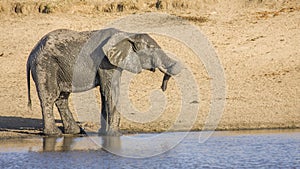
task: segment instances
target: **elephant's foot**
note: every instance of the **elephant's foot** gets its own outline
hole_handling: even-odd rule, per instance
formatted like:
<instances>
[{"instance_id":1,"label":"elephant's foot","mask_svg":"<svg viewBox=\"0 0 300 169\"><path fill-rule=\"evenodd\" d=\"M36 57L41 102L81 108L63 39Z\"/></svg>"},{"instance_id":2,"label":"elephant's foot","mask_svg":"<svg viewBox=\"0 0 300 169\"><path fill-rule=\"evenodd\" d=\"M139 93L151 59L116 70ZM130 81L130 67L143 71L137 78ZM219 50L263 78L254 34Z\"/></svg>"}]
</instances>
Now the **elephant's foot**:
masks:
<instances>
[{"instance_id":1,"label":"elephant's foot","mask_svg":"<svg viewBox=\"0 0 300 169\"><path fill-rule=\"evenodd\" d=\"M99 136L103 136L107 135L107 133L105 129L100 128L99 132L98 130L98 134Z\"/></svg>"},{"instance_id":2,"label":"elephant's foot","mask_svg":"<svg viewBox=\"0 0 300 169\"><path fill-rule=\"evenodd\" d=\"M101 128L98 132L98 135L101 136L121 136L122 134L119 130L115 129L109 129L107 132L106 130Z\"/></svg>"},{"instance_id":3,"label":"elephant's foot","mask_svg":"<svg viewBox=\"0 0 300 169\"><path fill-rule=\"evenodd\" d=\"M58 127L54 126L56 127L49 128L45 128L43 131L44 134L46 135L57 136L61 136L62 134L62 132Z\"/></svg>"},{"instance_id":4,"label":"elephant's foot","mask_svg":"<svg viewBox=\"0 0 300 169\"><path fill-rule=\"evenodd\" d=\"M123 134L118 130L114 129L110 129L106 132L106 136L120 136Z\"/></svg>"},{"instance_id":5,"label":"elephant's foot","mask_svg":"<svg viewBox=\"0 0 300 169\"><path fill-rule=\"evenodd\" d=\"M64 133L67 134L80 134L81 132L81 128L76 124L77 125L69 126L64 128Z\"/></svg>"}]
</instances>

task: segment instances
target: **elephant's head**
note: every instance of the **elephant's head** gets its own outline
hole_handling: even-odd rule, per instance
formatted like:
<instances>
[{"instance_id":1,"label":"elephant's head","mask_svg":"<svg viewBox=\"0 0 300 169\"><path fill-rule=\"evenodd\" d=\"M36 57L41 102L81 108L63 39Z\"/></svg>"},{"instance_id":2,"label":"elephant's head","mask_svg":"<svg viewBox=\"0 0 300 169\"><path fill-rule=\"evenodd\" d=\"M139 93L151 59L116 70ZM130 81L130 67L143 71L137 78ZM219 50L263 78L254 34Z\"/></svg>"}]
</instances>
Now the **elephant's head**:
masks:
<instances>
[{"instance_id":1,"label":"elephant's head","mask_svg":"<svg viewBox=\"0 0 300 169\"><path fill-rule=\"evenodd\" d=\"M103 47L103 51L107 57L111 64L134 73L140 73L143 69L153 71L157 68L165 74L161 88L164 92L166 90L168 81L171 76L176 75L180 72L182 68L181 63L169 57L153 39L147 34L135 34L120 32L111 37Z\"/></svg>"}]
</instances>

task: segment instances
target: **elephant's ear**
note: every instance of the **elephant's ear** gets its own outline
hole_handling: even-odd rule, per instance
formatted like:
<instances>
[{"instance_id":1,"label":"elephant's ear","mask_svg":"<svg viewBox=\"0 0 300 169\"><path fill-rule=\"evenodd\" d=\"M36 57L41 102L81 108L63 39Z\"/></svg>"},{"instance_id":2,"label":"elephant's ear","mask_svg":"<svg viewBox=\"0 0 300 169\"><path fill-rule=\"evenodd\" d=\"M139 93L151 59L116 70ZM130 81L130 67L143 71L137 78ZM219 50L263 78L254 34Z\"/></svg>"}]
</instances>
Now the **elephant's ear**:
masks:
<instances>
[{"instance_id":1,"label":"elephant's ear","mask_svg":"<svg viewBox=\"0 0 300 169\"><path fill-rule=\"evenodd\" d=\"M134 42L127 33L120 32L112 36L102 48L104 53L107 57L110 63L116 66L134 73L140 73L142 70L142 68L139 57L136 53L135 50Z\"/></svg>"}]
</instances>

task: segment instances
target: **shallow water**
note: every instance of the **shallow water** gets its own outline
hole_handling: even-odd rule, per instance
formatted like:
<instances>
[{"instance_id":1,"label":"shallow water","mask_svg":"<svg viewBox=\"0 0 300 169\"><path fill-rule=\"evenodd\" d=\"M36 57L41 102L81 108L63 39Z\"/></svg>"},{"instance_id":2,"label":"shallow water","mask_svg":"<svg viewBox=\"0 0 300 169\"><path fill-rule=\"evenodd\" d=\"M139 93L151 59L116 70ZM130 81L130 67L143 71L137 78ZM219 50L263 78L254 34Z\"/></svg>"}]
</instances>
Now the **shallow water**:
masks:
<instances>
[{"instance_id":1,"label":"shallow water","mask_svg":"<svg viewBox=\"0 0 300 169\"><path fill-rule=\"evenodd\" d=\"M88 137L41 138L0 140L0 167L3 168L259 168L300 168L300 130L268 130L266 131L215 132L207 139L202 139L203 135L211 133L200 132L182 133L146 134L131 135L119 137L100 137L92 135ZM177 144L178 139L181 143Z\"/></svg>"}]
</instances>

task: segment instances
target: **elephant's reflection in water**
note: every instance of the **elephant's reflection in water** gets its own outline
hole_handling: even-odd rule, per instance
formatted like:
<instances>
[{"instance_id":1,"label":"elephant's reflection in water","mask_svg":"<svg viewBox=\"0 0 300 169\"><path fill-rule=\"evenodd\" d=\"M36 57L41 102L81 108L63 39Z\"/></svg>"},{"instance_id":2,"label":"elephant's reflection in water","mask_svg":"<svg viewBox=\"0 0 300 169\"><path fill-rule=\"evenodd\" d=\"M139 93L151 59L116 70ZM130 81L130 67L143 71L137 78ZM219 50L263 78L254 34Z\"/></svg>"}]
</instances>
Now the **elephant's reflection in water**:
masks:
<instances>
[{"instance_id":1,"label":"elephant's reflection in water","mask_svg":"<svg viewBox=\"0 0 300 169\"><path fill-rule=\"evenodd\" d=\"M63 151L84 150L99 150L101 149L115 154L121 151L121 141L120 137L110 136L104 136L96 138L84 137L71 137L66 136L64 137L44 137L43 140L43 151L47 152L52 151Z\"/></svg>"},{"instance_id":2,"label":"elephant's reflection in water","mask_svg":"<svg viewBox=\"0 0 300 169\"><path fill-rule=\"evenodd\" d=\"M110 152L114 154L116 154L120 153L122 148L121 145L121 141L120 137L116 136L102 136L102 149L106 151Z\"/></svg>"},{"instance_id":3,"label":"elephant's reflection in water","mask_svg":"<svg viewBox=\"0 0 300 169\"><path fill-rule=\"evenodd\" d=\"M43 151L69 151L73 149L71 149L73 142L74 144L74 137L44 137L43 140ZM61 140L62 138L62 142Z\"/></svg>"}]
</instances>

